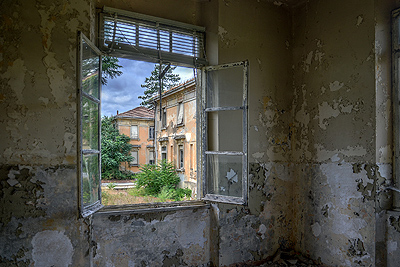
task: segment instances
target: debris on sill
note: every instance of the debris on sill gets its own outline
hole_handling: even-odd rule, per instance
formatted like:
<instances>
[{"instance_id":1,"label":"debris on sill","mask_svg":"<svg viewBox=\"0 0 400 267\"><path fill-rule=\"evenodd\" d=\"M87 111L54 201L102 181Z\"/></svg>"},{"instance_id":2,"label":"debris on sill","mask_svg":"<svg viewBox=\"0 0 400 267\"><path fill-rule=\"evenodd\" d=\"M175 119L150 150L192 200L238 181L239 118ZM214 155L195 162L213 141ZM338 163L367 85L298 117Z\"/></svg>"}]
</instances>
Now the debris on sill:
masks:
<instances>
[{"instance_id":1,"label":"debris on sill","mask_svg":"<svg viewBox=\"0 0 400 267\"><path fill-rule=\"evenodd\" d=\"M274 255L267 258L263 260L257 261L251 261L243 263L238 263L229 265L228 267L246 267L250 266L269 267L329 267L322 264L320 260L315 261L293 250L285 251L278 249Z\"/></svg>"}]
</instances>

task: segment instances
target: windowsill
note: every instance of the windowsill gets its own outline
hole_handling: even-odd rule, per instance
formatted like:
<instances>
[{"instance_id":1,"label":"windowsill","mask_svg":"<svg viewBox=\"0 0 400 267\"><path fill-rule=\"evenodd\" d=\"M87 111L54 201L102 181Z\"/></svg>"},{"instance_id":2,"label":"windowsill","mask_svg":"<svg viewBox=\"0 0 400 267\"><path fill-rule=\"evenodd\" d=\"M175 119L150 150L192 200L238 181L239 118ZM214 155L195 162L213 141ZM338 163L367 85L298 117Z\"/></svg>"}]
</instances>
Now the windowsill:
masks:
<instances>
[{"instance_id":1,"label":"windowsill","mask_svg":"<svg viewBox=\"0 0 400 267\"><path fill-rule=\"evenodd\" d=\"M136 167L140 165L138 164L131 164L128 166L132 167Z\"/></svg>"},{"instance_id":2,"label":"windowsill","mask_svg":"<svg viewBox=\"0 0 400 267\"><path fill-rule=\"evenodd\" d=\"M162 131L168 129L166 127L162 127L161 129Z\"/></svg>"},{"instance_id":3,"label":"windowsill","mask_svg":"<svg viewBox=\"0 0 400 267\"><path fill-rule=\"evenodd\" d=\"M183 123L179 123L181 124L177 124L177 127L182 127L186 124Z\"/></svg>"},{"instance_id":4,"label":"windowsill","mask_svg":"<svg viewBox=\"0 0 400 267\"><path fill-rule=\"evenodd\" d=\"M176 169L177 172L185 172L185 169L183 168L181 169Z\"/></svg>"},{"instance_id":5,"label":"windowsill","mask_svg":"<svg viewBox=\"0 0 400 267\"><path fill-rule=\"evenodd\" d=\"M201 200L191 200L189 201L171 202L135 204L119 205L105 206L99 210L96 214L107 215L115 215L123 213L129 213L127 214L136 213L162 212L169 211L184 210L188 209L209 208L211 205Z\"/></svg>"},{"instance_id":6,"label":"windowsill","mask_svg":"<svg viewBox=\"0 0 400 267\"><path fill-rule=\"evenodd\" d=\"M139 141L141 139L137 138L132 138L132 137L129 139Z\"/></svg>"}]
</instances>

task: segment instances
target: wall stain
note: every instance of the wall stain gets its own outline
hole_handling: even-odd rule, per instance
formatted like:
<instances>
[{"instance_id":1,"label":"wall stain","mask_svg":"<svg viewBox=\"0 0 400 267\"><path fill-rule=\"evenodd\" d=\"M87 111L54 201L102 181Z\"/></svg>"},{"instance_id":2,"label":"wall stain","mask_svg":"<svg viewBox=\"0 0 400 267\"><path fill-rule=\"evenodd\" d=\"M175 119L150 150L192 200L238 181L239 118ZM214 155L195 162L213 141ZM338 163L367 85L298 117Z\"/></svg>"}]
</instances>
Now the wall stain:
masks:
<instances>
[{"instance_id":1,"label":"wall stain","mask_svg":"<svg viewBox=\"0 0 400 267\"><path fill-rule=\"evenodd\" d=\"M165 250L162 253L164 254L163 265L162 265L163 267L182 266L187 266L187 265L182 258L182 257L184 254L182 250L181 249L177 249L175 255L169 256L170 252Z\"/></svg>"}]
</instances>

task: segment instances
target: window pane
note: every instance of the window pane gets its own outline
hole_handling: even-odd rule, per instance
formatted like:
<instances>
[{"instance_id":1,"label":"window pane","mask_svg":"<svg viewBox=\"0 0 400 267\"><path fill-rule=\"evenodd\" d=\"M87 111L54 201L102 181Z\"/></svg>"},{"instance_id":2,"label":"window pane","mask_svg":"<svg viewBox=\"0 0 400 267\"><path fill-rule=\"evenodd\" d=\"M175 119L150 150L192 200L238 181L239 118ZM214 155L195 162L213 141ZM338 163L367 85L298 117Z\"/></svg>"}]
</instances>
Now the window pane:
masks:
<instances>
[{"instance_id":1,"label":"window pane","mask_svg":"<svg viewBox=\"0 0 400 267\"><path fill-rule=\"evenodd\" d=\"M243 151L243 110L234 110L232 111L223 111L207 112L207 142L207 151L236 151L240 152Z\"/></svg>"},{"instance_id":2,"label":"window pane","mask_svg":"<svg viewBox=\"0 0 400 267\"><path fill-rule=\"evenodd\" d=\"M133 139L137 139L138 137L138 127L136 124L135 126L131 126L131 138Z\"/></svg>"},{"instance_id":3,"label":"window pane","mask_svg":"<svg viewBox=\"0 0 400 267\"><path fill-rule=\"evenodd\" d=\"M82 45L82 88L83 92L91 95L96 98L99 98L99 83L100 75L99 77L100 62L100 58L92 48L83 40Z\"/></svg>"},{"instance_id":4,"label":"window pane","mask_svg":"<svg viewBox=\"0 0 400 267\"><path fill-rule=\"evenodd\" d=\"M207 182L207 194L214 194L237 197L242 197L242 160L243 156L214 155L206 155L207 165L207 172L206 176Z\"/></svg>"},{"instance_id":5,"label":"window pane","mask_svg":"<svg viewBox=\"0 0 400 267\"><path fill-rule=\"evenodd\" d=\"M178 111L177 124L182 124L183 122L183 114L184 112L183 107L183 103L179 103L178 106Z\"/></svg>"},{"instance_id":6,"label":"window pane","mask_svg":"<svg viewBox=\"0 0 400 267\"><path fill-rule=\"evenodd\" d=\"M100 177L99 174L99 154L90 154L88 155L83 155L82 166L82 182L83 204L84 207L93 204L99 200Z\"/></svg>"},{"instance_id":7,"label":"window pane","mask_svg":"<svg viewBox=\"0 0 400 267\"><path fill-rule=\"evenodd\" d=\"M99 105L96 103L83 96L82 99L82 148L85 150L91 149L94 150L99 150L99 144L98 140L99 134L99 127L98 123L99 115Z\"/></svg>"},{"instance_id":8,"label":"window pane","mask_svg":"<svg viewBox=\"0 0 400 267\"><path fill-rule=\"evenodd\" d=\"M236 107L243 106L243 67L237 68L233 68L221 69L213 71L207 71L207 107Z\"/></svg>"},{"instance_id":9,"label":"window pane","mask_svg":"<svg viewBox=\"0 0 400 267\"><path fill-rule=\"evenodd\" d=\"M131 155L133 158L131 162L131 164L137 165L138 163L138 151L133 151L132 150Z\"/></svg>"}]
</instances>

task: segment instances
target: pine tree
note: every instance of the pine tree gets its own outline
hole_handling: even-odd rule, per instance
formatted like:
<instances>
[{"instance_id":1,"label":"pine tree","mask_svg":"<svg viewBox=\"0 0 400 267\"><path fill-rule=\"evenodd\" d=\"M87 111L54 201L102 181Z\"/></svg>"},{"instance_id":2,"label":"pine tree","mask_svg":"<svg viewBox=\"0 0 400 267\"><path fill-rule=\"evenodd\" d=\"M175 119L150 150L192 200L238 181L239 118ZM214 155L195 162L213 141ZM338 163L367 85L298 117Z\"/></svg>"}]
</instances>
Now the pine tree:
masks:
<instances>
[{"instance_id":1,"label":"pine tree","mask_svg":"<svg viewBox=\"0 0 400 267\"><path fill-rule=\"evenodd\" d=\"M145 88L144 95L137 98L142 99L141 105L151 109L155 108L154 107L154 103L150 99L158 94L159 86L159 74L160 69L159 64L156 64L154 69L151 73L151 76L146 78L144 84L141 85L142 88ZM170 89L170 88L179 84L181 79L178 74L173 73L176 67L171 67L165 74L162 80L163 91ZM164 64L163 68L167 67Z\"/></svg>"},{"instance_id":2,"label":"pine tree","mask_svg":"<svg viewBox=\"0 0 400 267\"><path fill-rule=\"evenodd\" d=\"M122 66L118 64L119 62L118 58L109 56L103 56L102 59L102 77L101 79L102 85L107 85L108 79L113 79L121 75L122 75L123 72L118 69L123 68Z\"/></svg>"}]
</instances>

